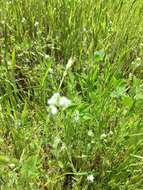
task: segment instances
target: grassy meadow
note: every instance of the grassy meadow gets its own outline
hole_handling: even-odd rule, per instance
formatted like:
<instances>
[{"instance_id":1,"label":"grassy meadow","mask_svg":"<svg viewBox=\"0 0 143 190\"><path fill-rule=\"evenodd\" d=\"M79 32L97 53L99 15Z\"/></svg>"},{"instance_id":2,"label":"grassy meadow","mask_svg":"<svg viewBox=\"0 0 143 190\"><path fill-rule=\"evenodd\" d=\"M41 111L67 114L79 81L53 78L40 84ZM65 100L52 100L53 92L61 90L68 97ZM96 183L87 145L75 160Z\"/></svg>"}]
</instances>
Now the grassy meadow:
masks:
<instances>
[{"instance_id":1,"label":"grassy meadow","mask_svg":"<svg viewBox=\"0 0 143 190\"><path fill-rule=\"evenodd\" d=\"M0 190L143 190L143 0L0 0Z\"/></svg>"}]
</instances>

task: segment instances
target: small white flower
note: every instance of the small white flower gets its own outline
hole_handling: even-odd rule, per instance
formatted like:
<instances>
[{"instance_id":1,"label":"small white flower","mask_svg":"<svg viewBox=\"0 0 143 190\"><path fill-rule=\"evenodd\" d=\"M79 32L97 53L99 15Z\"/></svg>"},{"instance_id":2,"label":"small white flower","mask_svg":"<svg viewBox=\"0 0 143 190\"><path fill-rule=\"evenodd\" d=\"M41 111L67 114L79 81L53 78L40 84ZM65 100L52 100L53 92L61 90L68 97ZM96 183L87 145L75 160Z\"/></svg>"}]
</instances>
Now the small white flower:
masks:
<instances>
[{"instance_id":1,"label":"small white flower","mask_svg":"<svg viewBox=\"0 0 143 190\"><path fill-rule=\"evenodd\" d=\"M129 79L132 79L133 75L133 73L129 73Z\"/></svg>"},{"instance_id":2,"label":"small white flower","mask_svg":"<svg viewBox=\"0 0 143 190\"><path fill-rule=\"evenodd\" d=\"M38 27L39 23L38 21L35 21L34 26L37 27Z\"/></svg>"},{"instance_id":3,"label":"small white flower","mask_svg":"<svg viewBox=\"0 0 143 190\"><path fill-rule=\"evenodd\" d=\"M84 27L83 30L85 32L88 30Z\"/></svg>"},{"instance_id":4,"label":"small white flower","mask_svg":"<svg viewBox=\"0 0 143 190\"><path fill-rule=\"evenodd\" d=\"M141 60L141 58L139 56L136 60L140 62Z\"/></svg>"},{"instance_id":5,"label":"small white flower","mask_svg":"<svg viewBox=\"0 0 143 190\"><path fill-rule=\"evenodd\" d=\"M91 143L94 144L95 142L95 140L92 140Z\"/></svg>"},{"instance_id":6,"label":"small white flower","mask_svg":"<svg viewBox=\"0 0 143 190\"><path fill-rule=\"evenodd\" d=\"M12 164L9 164L9 167L13 169L15 168L15 164L14 163L10 163Z\"/></svg>"},{"instance_id":7,"label":"small white flower","mask_svg":"<svg viewBox=\"0 0 143 190\"><path fill-rule=\"evenodd\" d=\"M53 74L53 69L51 68L49 68L49 73L52 74Z\"/></svg>"},{"instance_id":8,"label":"small white flower","mask_svg":"<svg viewBox=\"0 0 143 190\"><path fill-rule=\"evenodd\" d=\"M87 158L87 155L83 154L82 153L81 158L85 159L83 158Z\"/></svg>"},{"instance_id":9,"label":"small white flower","mask_svg":"<svg viewBox=\"0 0 143 190\"><path fill-rule=\"evenodd\" d=\"M26 19L23 17L21 21L23 23L25 23Z\"/></svg>"},{"instance_id":10,"label":"small white flower","mask_svg":"<svg viewBox=\"0 0 143 190\"><path fill-rule=\"evenodd\" d=\"M92 174L88 176L87 177L88 182L93 183L94 181L94 176Z\"/></svg>"},{"instance_id":11,"label":"small white flower","mask_svg":"<svg viewBox=\"0 0 143 190\"><path fill-rule=\"evenodd\" d=\"M49 110L51 115L55 115L59 112L58 111L57 107L53 106L55 105L51 105Z\"/></svg>"},{"instance_id":12,"label":"small white flower","mask_svg":"<svg viewBox=\"0 0 143 190\"><path fill-rule=\"evenodd\" d=\"M60 97L60 94L58 93L54 93L52 97L49 99L48 100L48 104L51 105L57 105L59 101Z\"/></svg>"},{"instance_id":13,"label":"small white flower","mask_svg":"<svg viewBox=\"0 0 143 190\"><path fill-rule=\"evenodd\" d=\"M92 130L89 130L88 132L88 136L93 137L94 135Z\"/></svg>"},{"instance_id":14,"label":"small white flower","mask_svg":"<svg viewBox=\"0 0 143 190\"><path fill-rule=\"evenodd\" d=\"M17 126L17 127L21 127L22 125L22 124L21 120L19 120L16 122Z\"/></svg>"},{"instance_id":15,"label":"small white flower","mask_svg":"<svg viewBox=\"0 0 143 190\"><path fill-rule=\"evenodd\" d=\"M110 28L111 27L113 23L112 22L110 19L109 24Z\"/></svg>"},{"instance_id":16,"label":"small white flower","mask_svg":"<svg viewBox=\"0 0 143 190\"><path fill-rule=\"evenodd\" d=\"M113 135L113 131L111 131L107 134L110 136L112 136Z\"/></svg>"},{"instance_id":17,"label":"small white flower","mask_svg":"<svg viewBox=\"0 0 143 190\"><path fill-rule=\"evenodd\" d=\"M71 104L71 100L70 100L67 98L63 96L63 98L62 96L59 100L59 106L64 107L62 108L66 108L70 106Z\"/></svg>"},{"instance_id":18,"label":"small white flower","mask_svg":"<svg viewBox=\"0 0 143 190\"><path fill-rule=\"evenodd\" d=\"M100 137L101 139L105 139L107 136L104 132Z\"/></svg>"},{"instance_id":19,"label":"small white flower","mask_svg":"<svg viewBox=\"0 0 143 190\"><path fill-rule=\"evenodd\" d=\"M77 122L78 122L80 118L79 113L79 111L77 109L75 112L74 110L73 117L74 121Z\"/></svg>"},{"instance_id":20,"label":"small white flower","mask_svg":"<svg viewBox=\"0 0 143 190\"><path fill-rule=\"evenodd\" d=\"M50 57L50 56L46 54L44 55L45 59L49 59Z\"/></svg>"}]
</instances>

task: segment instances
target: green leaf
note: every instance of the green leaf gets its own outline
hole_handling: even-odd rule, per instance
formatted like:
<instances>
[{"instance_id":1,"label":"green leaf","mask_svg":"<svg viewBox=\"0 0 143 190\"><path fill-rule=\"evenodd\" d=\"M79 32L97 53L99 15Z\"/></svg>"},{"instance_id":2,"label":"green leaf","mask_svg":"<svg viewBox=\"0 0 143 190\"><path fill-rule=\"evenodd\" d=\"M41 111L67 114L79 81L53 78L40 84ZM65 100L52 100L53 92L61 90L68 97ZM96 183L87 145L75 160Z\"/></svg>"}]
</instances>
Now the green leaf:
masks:
<instances>
[{"instance_id":1,"label":"green leaf","mask_svg":"<svg viewBox=\"0 0 143 190\"><path fill-rule=\"evenodd\" d=\"M104 55L105 55L104 50L98 50L100 51L96 51L94 54L94 59L96 62L103 61Z\"/></svg>"},{"instance_id":2,"label":"green leaf","mask_svg":"<svg viewBox=\"0 0 143 190\"><path fill-rule=\"evenodd\" d=\"M110 96L116 98L118 98L124 95L125 95L126 90L125 86L120 86L122 87L117 87L116 90L113 91Z\"/></svg>"},{"instance_id":3,"label":"green leaf","mask_svg":"<svg viewBox=\"0 0 143 190\"><path fill-rule=\"evenodd\" d=\"M124 96L123 95L122 100L123 105L130 107L133 105L134 101L130 96Z\"/></svg>"}]
</instances>

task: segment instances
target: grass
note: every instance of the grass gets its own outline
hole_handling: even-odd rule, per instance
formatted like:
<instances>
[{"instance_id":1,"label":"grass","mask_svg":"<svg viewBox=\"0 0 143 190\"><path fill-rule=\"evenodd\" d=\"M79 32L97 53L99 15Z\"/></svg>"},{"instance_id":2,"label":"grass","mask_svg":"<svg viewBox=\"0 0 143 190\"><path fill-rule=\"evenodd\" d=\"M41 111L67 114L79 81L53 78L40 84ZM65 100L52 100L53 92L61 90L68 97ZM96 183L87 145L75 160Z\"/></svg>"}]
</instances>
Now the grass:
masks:
<instances>
[{"instance_id":1,"label":"grass","mask_svg":"<svg viewBox=\"0 0 143 190\"><path fill-rule=\"evenodd\" d=\"M126 1L120 0L80 0L22 0L0 0L0 190L7 190L90 190L94 189L101 190L143 190L143 180L142 176L143 166L143 67L143 6L141 0L130 0ZM58 108L58 113L53 116L49 113L49 106L47 101L56 91L72 101L72 105L65 109ZM93 176L93 182L89 180L89 176ZM68 65L69 60L73 63Z\"/></svg>"}]
</instances>

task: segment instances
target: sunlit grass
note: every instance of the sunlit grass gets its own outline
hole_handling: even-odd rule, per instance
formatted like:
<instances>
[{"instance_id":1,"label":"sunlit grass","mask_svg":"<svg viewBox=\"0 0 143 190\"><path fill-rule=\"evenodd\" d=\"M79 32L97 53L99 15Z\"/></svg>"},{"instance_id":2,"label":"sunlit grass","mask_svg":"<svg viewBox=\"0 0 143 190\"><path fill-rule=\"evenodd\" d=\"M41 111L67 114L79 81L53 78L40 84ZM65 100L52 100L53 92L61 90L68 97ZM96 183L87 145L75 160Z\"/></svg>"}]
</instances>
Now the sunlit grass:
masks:
<instances>
[{"instance_id":1,"label":"sunlit grass","mask_svg":"<svg viewBox=\"0 0 143 190\"><path fill-rule=\"evenodd\" d=\"M5 190L23 189L28 190L67 190L88 190L92 189L103 190L143 190L142 174L143 166L142 162L143 130L143 68L142 64L143 60L143 9L141 0L105 0L46 0L42 1L38 0L0 0L0 189ZM59 92L58 99L53 96Z\"/></svg>"}]
</instances>

